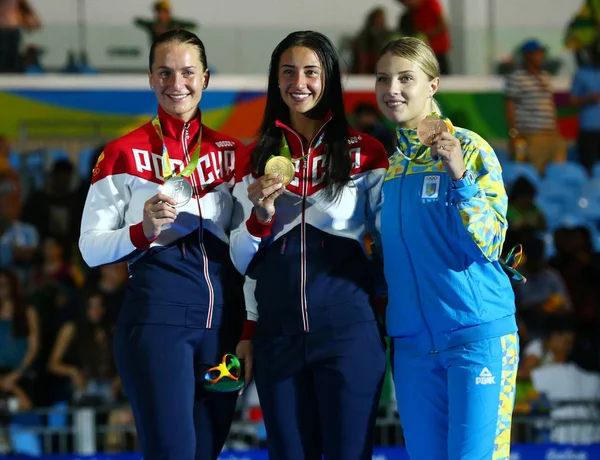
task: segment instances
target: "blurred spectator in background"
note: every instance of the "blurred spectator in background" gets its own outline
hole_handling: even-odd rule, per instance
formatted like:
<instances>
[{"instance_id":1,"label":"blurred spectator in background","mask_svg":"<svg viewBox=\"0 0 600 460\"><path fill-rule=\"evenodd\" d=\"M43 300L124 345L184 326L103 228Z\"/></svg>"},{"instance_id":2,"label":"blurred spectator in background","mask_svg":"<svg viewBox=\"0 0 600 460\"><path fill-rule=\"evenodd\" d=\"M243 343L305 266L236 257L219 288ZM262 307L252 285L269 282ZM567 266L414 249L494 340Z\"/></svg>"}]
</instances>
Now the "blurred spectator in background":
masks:
<instances>
[{"instance_id":1,"label":"blurred spectator in background","mask_svg":"<svg viewBox=\"0 0 600 460\"><path fill-rule=\"evenodd\" d=\"M559 273L548 265L545 255L545 242L535 236L523 242L523 248L525 256L520 266L520 271L527 279L526 284L514 284L514 288L517 311L518 315L525 324L530 340L543 336L548 322L557 317L564 317L569 316L571 309L571 304L563 281Z\"/></svg>"},{"instance_id":2,"label":"blurred spectator in background","mask_svg":"<svg viewBox=\"0 0 600 460\"><path fill-rule=\"evenodd\" d=\"M398 26L398 33L402 36L410 36L418 38L426 42L432 49L435 53L440 66L440 70L441 74L451 74L451 69L449 58L449 54L451 47L451 41L449 27L441 4L439 0L397 0L404 6L405 10L400 16Z\"/></svg>"},{"instance_id":3,"label":"blurred spectator in background","mask_svg":"<svg viewBox=\"0 0 600 460\"><path fill-rule=\"evenodd\" d=\"M9 155L10 155L11 145L9 138L7 136L0 134L0 174L7 172L11 172L16 173L10 164Z\"/></svg>"},{"instance_id":4,"label":"blurred spectator in background","mask_svg":"<svg viewBox=\"0 0 600 460\"><path fill-rule=\"evenodd\" d=\"M129 275L126 261L112 264L100 266L96 271L98 274L98 279L88 278L89 287L94 290L98 291L103 296L105 312L103 318L104 323L111 331L116 323L117 317L125 295L125 285Z\"/></svg>"},{"instance_id":5,"label":"blurred spectator in background","mask_svg":"<svg viewBox=\"0 0 600 460\"><path fill-rule=\"evenodd\" d=\"M551 442L561 444L591 444L600 442L600 426L598 422L600 415L598 404L600 400L600 375L596 372L587 371L579 366L576 357L572 353L565 361L552 363L534 368L531 372L531 381L535 390L551 403L550 418L552 422L549 437ZM569 346L567 338L565 346Z\"/></svg>"},{"instance_id":6,"label":"blurred spectator in background","mask_svg":"<svg viewBox=\"0 0 600 460\"><path fill-rule=\"evenodd\" d=\"M134 24L143 29L148 33L150 44L153 43L156 38L163 33L171 30L182 29L193 31L197 27L196 23L179 19L173 17L171 12L172 10L170 2L166 0L159 1L156 1L153 6L154 14L154 18L150 20L139 18L134 18Z\"/></svg>"},{"instance_id":7,"label":"blurred spectator in background","mask_svg":"<svg viewBox=\"0 0 600 460\"><path fill-rule=\"evenodd\" d=\"M594 163L600 160L600 41L597 46L590 49L590 63L579 68L575 73L571 90L570 101L572 105L580 109L578 129L578 151L579 161L591 172Z\"/></svg>"},{"instance_id":8,"label":"blurred spectator in background","mask_svg":"<svg viewBox=\"0 0 600 460\"><path fill-rule=\"evenodd\" d=\"M566 48L572 50L575 56L576 61L579 66L591 64L591 60L590 51L600 45L600 0L584 0L580 9L575 16L569 23L566 30L565 39L565 44Z\"/></svg>"},{"instance_id":9,"label":"blurred spectator in background","mask_svg":"<svg viewBox=\"0 0 600 460\"><path fill-rule=\"evenodd\" d=\"M19 220L21 209L21 192L17 176L12 173L0 173L0 269L10 268L16 271L22 282L26 282L31 272L32 267L39 245L39 237L36 228L32 225Z\"/></svg>"},{"instance_id":10,"label":"blurred spectator in background","mask_svg":"<svg viewBox=\"0 0 600 460\"><path fill-rule=\"evenodd\" d=\"M64 248L57 239L50 237L46 237L43 241L41 252L41 259L31 275L30 286L34 289L41 289L46 286L51 285L63 285L74 289L83 285L83 281L81 276L65 257L65 253Z\"/></svg>"},{"instance_id":11,"label":"blurred spectator in background","mask_svg":"<svg viewBox=\"0 0 600 460\"><path fill-rule=\"evenodd\" d=\"M560 318L549 321L543 334L539 337L528 342L524 348L522 360L520 361L518 374L520 379L530 378L532 371L538 367L555 363L563 363L567 361L573 349L575 337L573 328L571 323L563 318Z\"/></svg>"},{"instance_id":12,"label":"blurred spectator in background","mask_svg":"<svg viewBox=\"0 0 600 460\"><path fill-rule=\"evenodd\" d=\"M35 30L41 28L41 23L37 15L27 0L0 0L0 73L13 73L20 72L22 69L20 50L21 44L21 30Z\"/></svg>"},{"instance_id":13,"label":"blurred spectator in background","mask_svg":"<svg viewBox=\"0 0 600 460\"><path fill-rule=\"evenodd\" d=\"M78 53L70 49L67 53L66 62L60 70L61 73L70 74L96 74L99 72L88 64L88 60L87 53L84 52Z\"/></svg>"},{"instance_id":14,"label":"blurred spectator in background","mask_svg":"<svg viewBox=\"0 0 600 460\"><path fill-rule=\"evenodd\" d=\"M34 45L28 45L25 50L22 57L23 73L31 75L37 75L44 74L45 72L40 62L40 57L42 52L39 48Z\"/></svg>"},{"instance_id":15,"label":"blurred spectator in background","mask_svg":"<svg viewBox=\"0 0 600 460\"><path fill-rule=\"evenodd\" d=\"M103 319L105 313L104 300L100 293L92 291L87 296L85 311L81 313L79 321L71 321L63 325L59 332L48 363L49 370L57 376L67 377L70 381L73 401L78 402L84 402L94 405L110 404L115 401L120 389L120 382L117 376L112 353L112 334L105 326Z\"/></svg>"},{"instance_id":16,"label":"blurred spectator in background","mask_svg":"<svg viewBox=\"0 0 600 460\"><path fill-rule=\"evenodd\" d=\"M535 204L536 190L535 186L525 177L521 176L514 183L511 189L507 213L508 231L514 235L510 239L515 242L529 235L534 235L546 230L546 220L544 214Z\"/></svg>"},{"instance_id":17,"label":"blurred spectator in background","mask_svg":"<svg viewBox=\"0 0 600 460\"><path fill-rule=\"evenodd\" d=\"M533 164L540 172L544 171L547 164L564 158L566 149L565 143L558 131L556 109L550 77L546 72L542 70L546 52L545 48L538 40L528 40L520 47L524 68L516 70L507 77L506 86L506 113L511 143L510 147L513 157L520 161L527 161Z\"/></svg>"},{"instance_id":18,"label":"blurred spectator in background","mask_svg":"<svg viewBox=\"0 0 600 460\"><path fill-rule=\"evenodd\" d=\"M554 234L554 241L556 252L549 262L550 266L554 267L560 274L566 285L568 294L572 302L574 322L578 336L598 338L600 334L599 306L600 296L600 258L594 251L590 231L582 226L570 229L564 228L557 229Z\"/></svg>"},{"instance_id":19,"label":"blurred spectator in background","mask_svg":"<svg viewBox=\"0 0 600 460\"><path fill-rule=\"evenodd\" d=\"M47 366L52 349L59 331L65 323L74 320L82 309L83 302L81 294L70 287L59 284L47 285L35 291L31 297L30 302L37 310L39 318L41 343L39 359L36 368L39 377L37 383L44 391L36 396L36 405L46 407L58 402L68 401L70 396L70 388L66 386L64 380L49 372Z\"/></svg>"},{"instance_id":20,"label":"blurred spectator in background","mask_svg":"<svg viewBox=\"0 0 600 460\"><path fill-rule=\"evenodd\" d=\"M37 312L34 308L27 306L21 282L16 274L7 270L0 270L0 372L3 376L0 380L0 389L7 390L17 384L21 387L26 386L29 392L33 391L33 378L35 377L32 366L38 354L40 341Z\"/></svg>"},{"instance_id":21,"label":"blurred spectator in background","mask_svg":"<svg viewBox=\"0 0 600 460\"><path fill-rule=\"evenodd\" d=\"M69 159L59 159L53 165L45 187L30 194L25 204L21 218L25 222L30 223L37 228L41 238L45 240L48 236L56 239L64 250L64 256L66 260L71 260L72 252L77 243L80 221L77 220L77 197L72 188L74 176L74 166Z\"/></svg>"},{"instance_id":22,"label":"blurred spectator in background","mask_svg":"<svg viewBox=\"0 0 600 460\"><path fill-rule=\"evenodd\" d=\"M354 40L353 44L352 73L357 74L366 74L373 75L375 72L375 66L381 49L391 40L392 32L387 26L385 10L381 6L370 11L367 17L363 28Z\"/></svg>"},{"instance_id":23,"label":"blurred spectator in background","mask_svg":"<svg viewBox=\"0 0 600 460\"><path fill-rule=\"evenodd\" d=\"M394 151L397 141L392 129L388 128L384 122L378 109L370 103L363 102L356 105L352 113L351 119L352 127L357 131L368 134L380 141L384 146L388 156Z\"/></svg>"}]
</instances>

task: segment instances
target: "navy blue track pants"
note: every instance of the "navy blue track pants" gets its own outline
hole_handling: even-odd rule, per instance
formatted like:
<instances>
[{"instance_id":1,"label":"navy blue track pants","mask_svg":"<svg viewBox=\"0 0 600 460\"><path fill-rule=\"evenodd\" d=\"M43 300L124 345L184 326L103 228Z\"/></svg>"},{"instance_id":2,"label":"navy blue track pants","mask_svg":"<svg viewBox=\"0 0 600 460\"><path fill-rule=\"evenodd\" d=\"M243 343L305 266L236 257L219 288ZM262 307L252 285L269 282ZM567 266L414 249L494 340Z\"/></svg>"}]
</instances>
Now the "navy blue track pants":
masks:
<instances>
[{"instance_id":1,"label":"navy blue track pants","mask_svg":"<svg viewBox=\"0 0 600 460\"><path fill-rule=\"evenodd\" d=\"M217 458L227 437L236 403L237 393L216 393L206 391L202 386L204 373L209 366L220 361L223 354L222 348L219 344L218 330L189 328L162 324L118 325L115 335L116 362L125 392L132 406L138 435L144 460L212 460Z\"/></svg>"},{"instance_id":2,"label":"navy blue track pants","mask_svg":"<svg viewBox=\"0 0 600 460\"><path fill-rule=\"evenodd\" d=\"M254 338L255 379L267 432L269 458L280 460L321 460L323 455L326 460L370 460L372 456L374 429L386 364L385 349L377 322L371 321L319 332L273 338Z\"/></svg>"},{"instance_id":3,"label":"navy blue track pants","mask_svg":"<svg viewBox=\"0 0 600 460\"><path fill-rule=\"evenodd\" d=\"M131 403L144 460L213 460L217 458L227 437L235 408L238 393L216 393L207 391L203 386L206 369L220 363L224 354L234 352L239 337L244 310L241 278L231 263L227 245L206 231L203 237L205 253L198 244L199 236L197 231L171 246L150 251L131 265L126 297L118 318L114 342L115 360L125 393Z\"/></svg>"}]
</instances>

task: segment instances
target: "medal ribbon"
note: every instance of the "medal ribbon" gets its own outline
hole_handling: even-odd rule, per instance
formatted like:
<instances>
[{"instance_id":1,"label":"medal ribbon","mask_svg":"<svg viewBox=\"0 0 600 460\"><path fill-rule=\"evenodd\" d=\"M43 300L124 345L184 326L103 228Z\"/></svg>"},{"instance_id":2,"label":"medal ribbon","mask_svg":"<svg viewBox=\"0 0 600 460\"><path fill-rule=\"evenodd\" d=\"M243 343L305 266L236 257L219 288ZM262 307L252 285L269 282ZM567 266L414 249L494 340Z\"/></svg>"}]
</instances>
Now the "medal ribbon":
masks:
<instances>
[{"instance_id":1,"label":"medal ribbon","mask_svg":"<svg viewBox=\"0 0 600 460\"><path fill-rule=\"evenodd\" d=\"M308 149L308 153L298 158L292 159L291 152L289 145L286 139L285 134L282 134L282 142L279 155L291 161L292 162L296 162L306 158L321 145L324 137L324 130L319 136L314 146Z\"/></svg>"},{"instance_id":2,"label":"medal ribbon","mask_svg":"<svg viewBox=\"0 0 600 460\"><path fill-rule=\"evenodd\" d=\"M170 161L158 115L152 120L152 124L157 134L162 142L162 159L163 179L166 181L172 177L177 177L182 176L187 178L192 174L197 167L200 155L202 135L202 126L200 126L200 131L197 145L190 160L190 161L180 173L174 176L171 166Z\"/></svg>"},{"instance_id":3,"label":"medal ribbon","mask_svg":"<svg viewBox=\"0 0 600 460\"><path fill-rule=\"evenodd\" d=\"M396 151L405 159L416 164L422 165L428 163L429 160L425 158L427 151L430 147L422 144L417 151L413 157L407 155L401 150L401 146L404 149L408 148L408 144L401 140L401 132L399 128L397 131L397 142Z\"/></svg>"}]
</instances>

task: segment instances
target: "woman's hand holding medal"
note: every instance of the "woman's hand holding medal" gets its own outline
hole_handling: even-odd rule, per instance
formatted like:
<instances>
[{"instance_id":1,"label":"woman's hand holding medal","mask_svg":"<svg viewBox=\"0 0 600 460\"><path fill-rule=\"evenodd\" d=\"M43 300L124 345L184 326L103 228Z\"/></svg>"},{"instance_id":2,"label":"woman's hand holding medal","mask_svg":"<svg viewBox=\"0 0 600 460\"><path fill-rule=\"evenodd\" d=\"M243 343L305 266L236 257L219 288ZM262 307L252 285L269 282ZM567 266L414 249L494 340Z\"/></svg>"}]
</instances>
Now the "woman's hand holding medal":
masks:
<instances>
[{"instance_id":1,"label":"woman's hand holding medal","mask_svg":"<svg viewBox=\"0 0 600 460\"><path fill-rule=\"evenodd\" d=\"M145 235L148 240L154 240L160 235L162 228L165 224L172 224L175 220L177 216L177 209L174 207L178 204L174 199L164 194L160 193L145 201L143 215L143 230Z\"/></svg>"},{"instance_id":2,"label":"woman's hand holding medal","mask_svg":"<svg viewBox=\"0 0 600 460\"><path fill-rule=\"evenodd\" d=\"M253 204L255 214L258 220L265 223L271 220L275 213L275 200L283 193L285 189L282 178L277 174L267 174L262 176L248 186L248 197Z\"/></svg>"},{"instance_id":3,"label":"woman's hand holding medal","mask_svg":"<svg viewBox=\"0 0 600 460\"><path fill-rule=\"evenodd\" d=\"M432 156L440 158L445 168L452 180L459 180L464 174L466 169L463 156L462 147L459 140L454 136L448 132L444 132L436 135L433 139L433 143L431 149Z\"/></svg>"},{"instance_id":4,"label":"woman's hand holding medal","mask_svg":"<svg viewBox=\"0 0 600 460\"><path fill-rule=\"evenodd\" d=\"M464 162L462 147L459 140L454 134L454 129L450 122L446 122L434 114L427 117L420 122L417 131L419 139L422 144L431 148L431 155L434 160L441 159L446 170L453 180L458 180L464 175L466 168Z\"/></svg>"}]
</instances>

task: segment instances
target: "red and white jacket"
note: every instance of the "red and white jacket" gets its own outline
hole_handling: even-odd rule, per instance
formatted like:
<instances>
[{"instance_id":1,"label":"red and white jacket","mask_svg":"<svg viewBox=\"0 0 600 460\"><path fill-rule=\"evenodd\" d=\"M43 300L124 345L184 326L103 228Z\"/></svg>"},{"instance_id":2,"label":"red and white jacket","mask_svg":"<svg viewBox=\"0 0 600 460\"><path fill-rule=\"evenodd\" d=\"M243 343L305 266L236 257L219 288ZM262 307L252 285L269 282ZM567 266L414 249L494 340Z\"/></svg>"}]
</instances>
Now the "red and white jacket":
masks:
<instances>
[{"instance_id":1,"label":"red and white jacket","mask_svg":"<svg viewBox=\"0 0 600 460\"><path fill-rule=\"evenodd\" d=\"M239 151L236 161L236 182L233 193L235 201L234 221L241 224L232 229L230 247L232 261L240 273L247 275L245 289L247 320L243 338L249 338L256 321L266 329L265 334L290 334L330 327L329 320L321 320L321 313L335 302L353 304L338 316L338 321L367 321L373 316L362 310L364 287L360 283L358 273L366 272L364 237L367 232L379 242L379 218L382 200L381 190L388 165L387 155L382 144L368 135L349 130L348 145L353 165L350 182L346 185L339 200L333 203L324 196L326 165L325 142L313 150L308 157L295 163L296 171L294 179L275 203L276 213L273 220L266 225L258 221L252 211L253 205L247 194L248 185L255 181L250 160L255 143ZM306 154L300 135L290 128L278 122L286 137L293 159ZM353 267L337 265L344 257ZM309 152L320 132L307 148ZM348 298L349 293L359 293L353 298Z\"/></svg>"},{"instance_id":2,"label":"red and white jacket","mask_svg":"<svg viewBox=\"0 0 600 460\"><path fill-rule=\"evenodd\" d=\"M94 169L90 188L85 205L81 224L80 251L86 263L93 267L129 258L134 254L152 247L168 245L202 227L227 244L233 208L232 187L233 189L236 150L242 145L238 140L215 131L201 124L200 114L189 122L170 116L159 107L159 117L173 172L178 174L189 162L197 145L201 125L202 129L201 150L197 168L188 179L193 189L193 198L185 205L178 208L178 217L170 227L164 229L156 240L151 241L146 238L142 229L143 209L145 202L160 191L163 183L162 158L162 142L151 122L108 144L101 155Z\"/></svg>"}]
</instances>

